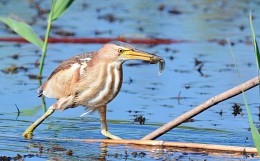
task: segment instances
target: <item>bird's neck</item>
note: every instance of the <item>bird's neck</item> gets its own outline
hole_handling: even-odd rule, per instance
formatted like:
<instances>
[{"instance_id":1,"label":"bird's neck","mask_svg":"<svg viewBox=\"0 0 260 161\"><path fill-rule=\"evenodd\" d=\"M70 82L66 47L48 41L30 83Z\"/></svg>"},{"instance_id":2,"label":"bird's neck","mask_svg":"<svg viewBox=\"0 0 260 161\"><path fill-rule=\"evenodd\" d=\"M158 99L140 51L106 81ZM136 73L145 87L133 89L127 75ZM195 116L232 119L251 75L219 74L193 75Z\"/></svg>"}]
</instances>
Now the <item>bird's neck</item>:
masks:
<instances>
[{"instance_id":1,"label":"bird's neck","mask_svg":"<svg viewBox=\"0 0 260 161\"><path fill-rule=\"evenodd\" d=\"M92 83L92 87L96 86L95 90L92 94L92 99L89 100L88 103L93 106L98 106L106 104L114 99L119 92L122 85L123 76L122 67L122 62L113 61L113 62L102 61L107 63L101 63L98 67L98 73L95 80L97 80Z\"/></svg>"}]
</instances>

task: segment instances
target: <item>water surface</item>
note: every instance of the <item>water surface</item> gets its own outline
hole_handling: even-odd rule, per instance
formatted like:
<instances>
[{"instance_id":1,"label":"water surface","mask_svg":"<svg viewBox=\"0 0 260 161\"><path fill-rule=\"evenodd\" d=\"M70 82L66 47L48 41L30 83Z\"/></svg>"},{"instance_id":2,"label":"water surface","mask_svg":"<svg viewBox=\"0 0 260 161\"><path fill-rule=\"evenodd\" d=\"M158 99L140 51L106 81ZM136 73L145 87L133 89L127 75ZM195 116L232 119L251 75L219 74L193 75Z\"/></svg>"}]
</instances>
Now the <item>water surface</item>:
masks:
<instances>
[{"instance_id":1,"label":"water surface","mask_svg":"<svg viewBox=\"0 0 260 161\"><path fill-rule=\"evenodd\" d=\"M53 24L52 37L63 37L56 32L62 30L74 33L74 37L112 37L155 38L187 40L185 43L154 45L135 44L136 48L156 54L166 59L166 68L162 75L158 77L158 65L143 64L139 61L130 61L124 64L124 82L120 93L108 106L109 131L125 139L139 139L171 120L214 96L239 84L238 78L228 46L225 42L227 38L232 42L242 81L253 78L256 74L255 60L251 43L251 34L248 17L250 9L253 11L256 33L259 39L259 33L257 29L260 24L259 17L259 3L251 1L212 1L204 0L191 2L187 1L129 1L125 2L117 1L102 1L102 3L78 0L71 7L60 19ZM224 159L230 160L245 159L245 156L236 157L208 155L204 153L188 153L171 150L136 148L123 145L114 146L97 143L90 143L56 140L46 138L104 138L100 133L99 117L97 113L90 114L82 118L78 117L84 112L84 108L80 107L62 112L56 112L40 126L35 131L35 140L25 140L20 136L31 123L42 115L41 99L37 97L36 91L39 86L38 80L30 79L28 75L39 73L34 62L40 59L40 52L36 47L30 44L24 44L1 42L0 69L3 70L13 65L20 67L16 74L0 72L0 136L0 156L9 156L14 157L18 154L25 156L27 160L97 160L101 158L109 160L163 160L178 159L182 160L195 159L219 160ZM193 118L195 120L185 123L157 139L159 140L243 146L253 146L246 110L241 96L237 96L217 105ZM39 35L44 36L46 24L46 15L39 17L33 5L26 1L13 1L0 2L0 16L17 15L32 25ZM50 44L43 73L44 81L60 61L80 53L98 50L103 44L59 44ZM255 124L259 127L259 89L251 89L246 94ZM17 37L1 23L0 28L0 37ZM144 125L134 122L135 118L140 115L146 118ZM39 4L44 10L50 8L50 3L44 1ZM47 107L56 102L52 99L46 99ZM239 105L238 112L234 112L233 107L235 103ZM17 119L17 106L22 113ZM74 151L72 156L65 154L70 150Z\"/></svg>"}]
</instances>

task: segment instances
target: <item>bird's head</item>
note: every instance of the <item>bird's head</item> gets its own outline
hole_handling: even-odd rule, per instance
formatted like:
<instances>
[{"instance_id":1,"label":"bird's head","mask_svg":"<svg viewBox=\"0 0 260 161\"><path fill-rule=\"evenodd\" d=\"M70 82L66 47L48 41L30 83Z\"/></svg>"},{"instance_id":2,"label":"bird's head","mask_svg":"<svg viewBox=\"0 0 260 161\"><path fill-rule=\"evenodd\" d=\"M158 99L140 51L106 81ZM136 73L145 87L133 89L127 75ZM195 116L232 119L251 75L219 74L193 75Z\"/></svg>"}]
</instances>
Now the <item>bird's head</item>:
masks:
<instances>
[{"instance_id":1,"label":"bird's head","mask_svg":"<svg viewBox=\"0 0 260 161\"><path fill-rule=\"evenodd\" d=\"M107 43L98 51L99 59L106 59L106 62L120 62L122 63L128 60L142 60L150 62L150 64L155 64L159 62L159 74L161 74L165 66L165 62L162 58L152 54L139 50L135 48L131 45L127 43L119 41L112 41L108 43Z\"/></svg>"},{"instance_id":2,"label":"bird's head","mask_svg":"<svg viewBox=\"0 0 260 161\"><path fill-rule=\"evenodd\" d=\"M127 43L119 41L111 41L103 46L99 51L98 53L104 58L113 60L117 61L121 61L123 62L129 60L140 60L149 61L153 60L156 56L143 51L139 50L135 48L131 45Z\"/></svg>"}]
</instances>

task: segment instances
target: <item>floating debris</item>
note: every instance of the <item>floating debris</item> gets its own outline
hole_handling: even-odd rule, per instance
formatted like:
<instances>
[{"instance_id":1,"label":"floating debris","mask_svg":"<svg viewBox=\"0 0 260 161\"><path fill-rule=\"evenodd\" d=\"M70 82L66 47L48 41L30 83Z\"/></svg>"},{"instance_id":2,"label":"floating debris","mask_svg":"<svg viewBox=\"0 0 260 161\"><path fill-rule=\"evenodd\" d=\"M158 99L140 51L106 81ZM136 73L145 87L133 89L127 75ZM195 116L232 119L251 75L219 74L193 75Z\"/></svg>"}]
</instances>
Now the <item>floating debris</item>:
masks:
<instances>
[{"instance_id":1,"label":"floating debris","mask_svg":"<svg viewBox=\"0 0 260 161\"><path fill-rule=\"evenodd\" d=\"M223 112L224 111L220 110L219 114L222 118L223 113Z\"/></svg>"},{"instance_id":2,"label":"floating debris","mask_svg":"<svg viewBox=\"0 0 260 161\"><path fill-rule=\"evenodd\" d=\"M53 152L66 151L66 148L62 147L58 145L53 145L52 147L47 149L48 152Z\"/></svg>"},{"instance_id":3,"label":"floating debris","mask_svg":"<svg viewBox=\"0 0 260 161\"><path fill-rule=\"evenodd\" d=\"M17 114L16 121L20 115L20 111L17 105L15 104L16 109L17 107Z\"/></svg>"},{"instance_id":4,"label":"floating debris","mask_svg":"<svg viewBox=\"0 0 260 161\"><path fill-rule=\"evenodd\" d=\"M34 65L37 69L39 67L40 63L38 59L34 61Z\"/></svg>"},{"instance_id":5,"label":"floating debris","mask_svg":"<svg viewBox=\"0 0 260 161\"><path fill-rule=\"evenodd\" d=\"M122 19L117 18L115 15L111 14L107 14L105 15L99 16L98 19L102 19L106 20L111 23L115 22L116 21L122 22Z\"/></svg>"},{"instance_id":6,"label":"floating debris","mask_svg":"<svg viewBox=\"0 0 260 161\"><path fill-rule=\"evenodd\" d=\"M176 15L182 14L182 11L179 10L175 8L172 8L172 9L168 11L168 13Z\"/></svg>"},{"instance_id":7,"label":"floating debris","mask_svg":"<svg viewBox=\"0 0 260 161\"><path fill-rule=\"evenodd\" d=\"M139 113L143 111L135 111L129 110L126 112L133 113Z\"/></svg>"},{"instance_id":8,"label":"floating debris","mask_svg":"<svg viewBox=\"0 0 260 161\"><path fill-rule=\"evenodd\" d=\"M108 157L112 157L117 158L126 159L132 156L134 158L138 158L136 157L143 158L147 155L145 152L141 152L133 151L130 156L129 153L126 149L124 153L125 154L120 154L116 153L112 154L107 154Z\"/></svg>"},{"instance_id":9,"label":"floating debris","mask_svg":"<svg viewBox=\"0 0 260 161\"><path fill-rule=\"evenodd\" d=\"M28 74L29 79L33 80L38 79L42 79L42 76L41 76L34 74Z\"/></svg>"},{"instance_id":10,"label":"floating debris","mask_svg":"<svg viewBox=\"0 0 260 161\"><path fill-rule=\"evenodd\" d=\"M42 153L44 148L42 144L39 142L38 141L39 153Z\"/></svg>"},{"instance_id":11,"label":"floating debris","mask_svg":"<svg viewBox=\"0 0 260 161\"><path fill-rule=\"evenodd\" d=\"M20 154L17 154L14 158L14 160L19 160L23 158Z\"/></svg>"},{"instance_id":12,"label":"floating debris","mask_svg":"<svg viewBox=\"0 0 260 161\"><path fill-rule=\"evenodd\" d=\"M143 115L138 115L140 116L135 116L134 121L135 122L139 123L140 125L144 125L146 119L145 118Z\"/></svg>"},{"instance_id":13,"label":"floating debris","mask_svg":"<svg viewBox=\"0 0 260 161\"><path fill-rule=\"evenodd\" d=\"M18 54L14 54L10 56L12 59L16 60L20 57L19 56Z\"/></svg>"},{"instance_id":14,"label":"floating debris","mask_svg":"<svg viewBox=\"0 0 260 161\"><path fill-rule=\"evenodd\" d=\"M197 69L197 70L200 74L201 76L205 76L202 71L202 66L203 68L204 64L203 64L199 65L199 67Z\"/></svg>"},{"instance_id":15,"label":"floating debris","mask_svg":"<svg viewBox=\"0 0 260 161\"><path fill-rule=\"evenodd\" d=\"M139 155L140 158L142 158L146 156L146 153L144 152L140 152Z\"/></svg>"},{"instance_id":16,"label":"floating debris","mask_svg":"<svg viewBox=\"0 0 260 161\"><path fill-rule=\"evenodd\" d=\"M0 160L3 161L11 161L13 159L11 157L5 156L0 156Z\"/></svg>"},{"instance_id":17,"label":"floating debris","mask_svg":"<svg viewBox=\"0 0 260 161\"><path fill-rule=\"evenodd\" d=\"M242 109L240 105L236 103L234 103L233 107L232 105L233 110L232 114L235 116L239 115L238 114L242 115Z\"/></svg>"},{"instance_id":18,"label":"floating debris","mask_svg":"<svg viewBox=\"0 0 260 161\"><path fill-rule=\"evenodd\" d=\"M36 156L33 154L27 154L22 157L27 158L31 158Z\"/></svg>"},{"instance_id":19,"label":"floating debris","mask_svg":"<svg viewBox=\"0 0 260 161\"><path fill-rule=\"evenodd\" d=\"M108 34L112 34L112 30L103 31L95 30L94 33L95 35Z\"/></svg>"},{"instance_id":20,"label":"floating debris","mask_svg":"<svg viewBox=\"0 0 260 161\"><path fill-rule=\"evenodd\" d=\"M197 59L199 58L194 58L194 62L195 66L197 66L201 64L203 64L203 62L199 60Z\"/></svg>"},{"instance_id":21,"label":"floating debris","mask_svg":"<svg viewBox=\"0 0 260 161\"><path fill-rule=\"evenodd\" d=\"M169 56L169 58L171 61L174 60L174 56L170 55L172 56Z\"/></svg>"},{"instance_id":22,"label":"floating debris","mask_svg":"<svg viewBox=\"0 0 260 161\"><path fill-rule=\"evenodd\" d=\"M128 83L129 85L134 82L133 81L133 80L130 76L129 79Z\"/></svg>"},{"instance_id":23,"label":"floating debris","mask_svg":"<svg viewBox=\"0 0 260 161\"><path fill-rule=\"evenodd\" d=\"M35 10L36 8L37 14L38 16L42 18L44 14L45 16L47 14L51 11L48 9L44 9L41 7L39 2L34 1L33 0L31 4L30 2L30 7L34 8Z\"/></svg>"},{"instance_id":24,"label":"floating debris","mask_svg":"<svg viewBox=\"0 0 260 161\"><path fill-rule=\"evenodd\" d=\"M185 84L185 89L189 89L190 88L190 84Z\"/></svg>"},{"instance_id":25,"label":"floating debris","mask_svg":"<svg viewBox=\"0 0 260 161\"><path fill-rule=\"evenodd\" d=\"M66 153L66 155L71 156L73 155L73 151L72 150L68 150Z\"/></svg>"},{"instance_id":26,"label":"floating debris","mask_svg":"<svg viewBox=\"0 0 260 161\"><path fill-rule=\"evenodd\" d=\"M163 11L165 9L165 5L164 4L160 4L158 8L159 11Z\"/></svg>"},{"instance_id":27,"label":"floating debris","mask_svg":"<svg viewBox=\"0 0 260 161\"><path fill-rule=\"evenodd\" d=\"M239 27L240 31L242 31L246 28L245 27L242 23Z\"/></svg>"},{"instance_id":28,"label":"floating debris","mask_svg":"<svg viewBox=\"0 0 260 161\"><path fill-rule=\"evenodd\" d=\"M19 72L20 71L25 71L25 73L28 69L27 68L23 66L19 66L19 67L15 65L11 65L10 67L7 67L2 70L3 73L7 74L12 73L10 74L15 74Z\"/></svg>"},{"instance_id":29,"label":"floating debris","mask_svg":"<svg viewBox=\"0 0 260 161\"><path fill-rule=\"evenodd\" d=\"M55 34L62 36L73 36L76 34L74 32L62 30L60 29L56 31L55 30Z\"/></svg>"},{"instance_id":30,"label":"floating debris","mask_svg":"<svg viewBox=\"0 0 260 161\"><path fill-rule=\"evenodd\" d=\"M170 50L169 46L168 48L167 46L164 50L166 51L164 52L169 52Z\"/></svg>"}]
</instances>

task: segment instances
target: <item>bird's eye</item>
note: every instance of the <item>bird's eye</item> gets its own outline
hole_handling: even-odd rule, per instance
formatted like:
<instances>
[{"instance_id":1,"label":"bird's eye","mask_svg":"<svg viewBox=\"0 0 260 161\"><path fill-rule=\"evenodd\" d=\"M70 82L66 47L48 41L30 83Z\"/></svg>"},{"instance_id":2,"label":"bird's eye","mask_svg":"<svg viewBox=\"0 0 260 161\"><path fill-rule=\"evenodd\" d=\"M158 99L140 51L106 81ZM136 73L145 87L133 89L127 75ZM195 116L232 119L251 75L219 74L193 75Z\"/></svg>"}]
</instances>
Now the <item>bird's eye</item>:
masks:
<instances>
[{"instance_id":1,"label":"bird's eye","mask_svg":"<svg viewBox=\"0 0 260 161\"><path fill-rule=\"evenodd\" d=\"M119 53L123 53L124 50L120 48L118 50Z\"/></svg>"}]
</instances>

